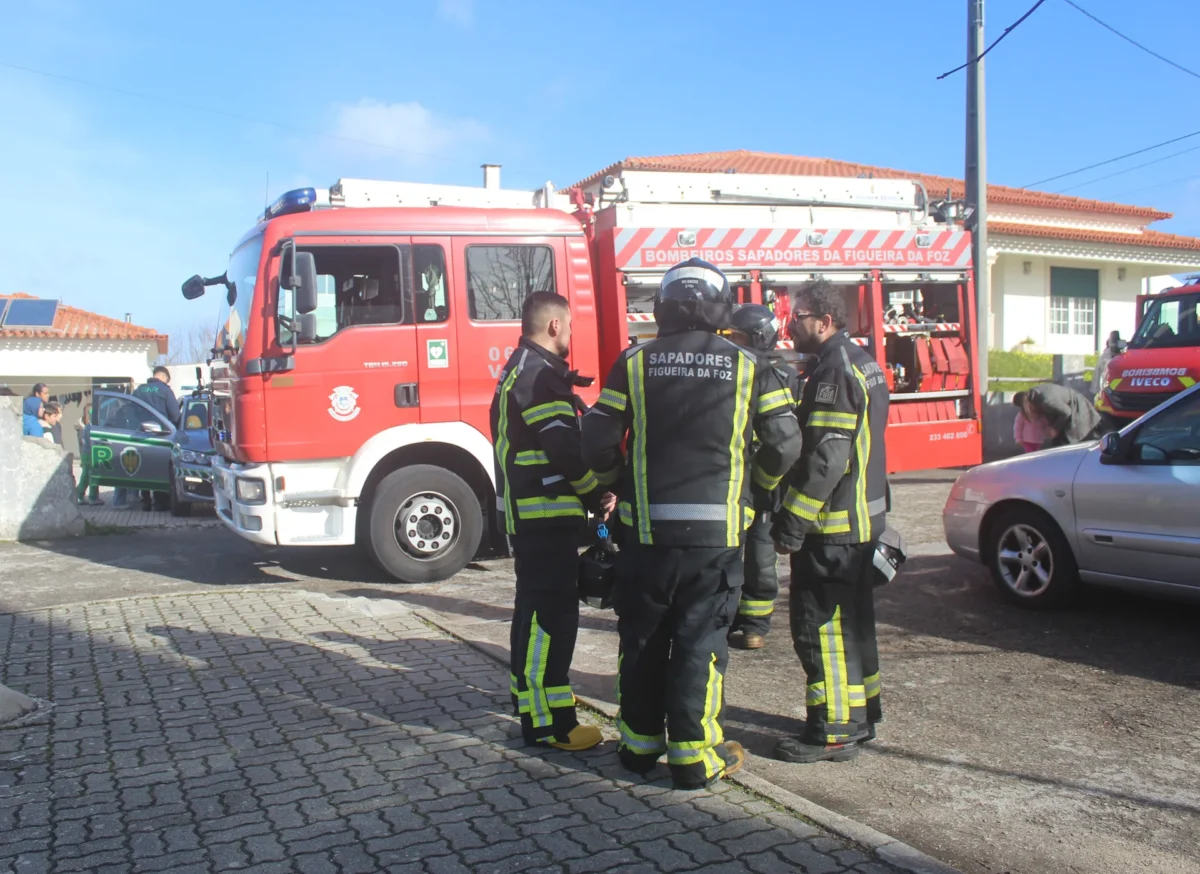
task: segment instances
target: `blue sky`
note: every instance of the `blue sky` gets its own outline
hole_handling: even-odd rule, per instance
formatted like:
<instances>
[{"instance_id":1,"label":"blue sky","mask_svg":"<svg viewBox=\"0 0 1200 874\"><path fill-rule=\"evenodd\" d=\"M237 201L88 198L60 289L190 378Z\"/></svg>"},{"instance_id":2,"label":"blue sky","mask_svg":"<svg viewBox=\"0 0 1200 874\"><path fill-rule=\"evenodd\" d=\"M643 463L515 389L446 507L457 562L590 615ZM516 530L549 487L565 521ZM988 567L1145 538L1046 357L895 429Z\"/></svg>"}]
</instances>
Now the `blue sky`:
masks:
<instances>
[{"instance_id":1,"label":"blue sky","mask_svg":"<svg viewBox=\"0 0 1200 874\"><path fill-rule=\"evenodd\" d=\"M478 185L482 162L502 163L505 187L534 187L549 179L561 187L626 156L743 148L844 159L919 171L962 175L964 77L935 78L964 59L964 0L831 2L609 2L604 4L470 0L317 3L304 0L181 4L127 0L38 0L3 4L6 38L0 50L0 188L0 291L24 291L173 332L215 319L215 299L185 303L177 290L186 275L220 273L231 246L262 210L265 193L352 176ZM1049 0L987 58L990 178L993 183L1023 185L1200 128L1200 80L1172 69L1106 32L1060 0ZM1152 205L1176 214L1162 229L1200 237L1200 149L1087 186L1088 180L1200 144L1200 137L1045 187L1083 196ZM1178 62L1198 68L1192 37L1200 33L1200 4L1190 0L1079 0L1089 11ZM988 0L989 41L1026 10L1032 0Z\"/></svg>"}]
</instances>

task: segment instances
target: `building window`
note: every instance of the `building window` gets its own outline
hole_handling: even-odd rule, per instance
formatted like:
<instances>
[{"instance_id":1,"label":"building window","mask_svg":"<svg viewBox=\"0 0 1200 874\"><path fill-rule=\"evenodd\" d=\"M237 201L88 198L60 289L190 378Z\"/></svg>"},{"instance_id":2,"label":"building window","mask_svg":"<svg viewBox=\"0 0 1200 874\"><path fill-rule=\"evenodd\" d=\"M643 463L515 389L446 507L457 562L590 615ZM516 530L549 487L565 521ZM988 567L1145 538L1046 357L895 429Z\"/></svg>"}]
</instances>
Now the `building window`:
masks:
<instances>
[{"instance_id":1,"label":"building window","mask_svg":"<svg viewBox=\"0 0 1200 874\"><path fill-rule=\"evenodd\" d=\"M1067 336L1096 336L1096 322L1099 297L1099 271L1086 269L1051 267L1050 329L1050 335Z\"/></svg>"},{"instance_id":2,"label":"building window","mask_svg":"<svg viewBox=\"0 0 1200 874\"><path fill-rule=\"evenodd\" d=\"M1096 300L1088 298L1062 297L1052 297L1050 304L1050 333L1056 335L1095 336Z\"/></svg>"}]
</instances>

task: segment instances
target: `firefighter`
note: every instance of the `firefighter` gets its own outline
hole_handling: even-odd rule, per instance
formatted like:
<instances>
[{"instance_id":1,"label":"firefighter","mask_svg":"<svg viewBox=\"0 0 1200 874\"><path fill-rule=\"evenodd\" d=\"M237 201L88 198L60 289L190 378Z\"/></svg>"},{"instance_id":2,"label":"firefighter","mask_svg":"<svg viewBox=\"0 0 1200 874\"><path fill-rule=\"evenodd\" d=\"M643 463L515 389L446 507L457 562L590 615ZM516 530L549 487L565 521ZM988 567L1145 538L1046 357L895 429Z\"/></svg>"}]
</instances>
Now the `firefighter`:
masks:
<instances>
[{"instance_id":1,"label":"firefighter","mask_svg":"<svg viewBox=\"0 0 1200 874\"><path fill-rule=\"evenodd\" d=\"M743 649L758 649L764 646L779 589L776 552L770 535L772 514L776 509L780 495L776 490L761 494L755 518L746 535L744 562L744 581L736 615L730 630L730 643ZM772 311L764 305L748 304L735 307L730 338L739 345L757 351L762 366L774 366L794 399L800 396L799 375L775 352L778 336L778 324Z\"/></svg>"},{"instance_id":2,"label":"firefighter","mask_svg":"<svg viewBox=\"0 0 1200 874\"><path fill-rule=\"evenodd\" d=\"M511 692L526 744L573 750L589 749L602 741L599 728L577 722L574 695L568 677L578 630L579 604L576 587L580 533L585 529L588 509L599 512L616 501L599 478L582 462L575 386L592 383L569 369L566 359L571 340L571 313L566 299L552 292L534 292L527 297L522 308L522 338L502 371L491 407L491 431L495 450L499 505L515 559L516 597L510 635Z\"/></svg>"},{"instance_id":3,"label":"firefighter","mask_svg":"<svg viewBox=\"0 0 1200 874\"><path fill-rule=\"evenodd\" d=\"M804 451L784 482L786 491L771 532L779 553L791 555L791 628L794 646L807 676L807 720L800 736L782 739L775 749L776 759L801 763L849 759L858 753L860 743L874 738L875 724L881 720L879 663L874 618L873 579L876 540L884 532L887 488L884 432L888 416L889 394L883 371L869 354L851 342L844 331L848 315L842 290L823 280L801 287L794 296L789 331L797 351L810 354L799 412Z\"/></svg>"},{"instance_id":4,"label":"firefighter","mask_svg":"<svg viewBox=\"0 0 1200 874\"><path fill-rule=\"evenodd\" d=\"M752 517L751 484L770 492L800 453L799 431L789 391L775 370L715 332L730 328L732 296L726 276L709 263L693 258L667 270L655 299L658 339L626 350L616 362L596 405L583 418L584 461L594 470L612 476L620 470L617 578L614 599L619 631L618 703L619 758L624 768L648 774L665 751L675 787L696 790L740 769L746 755L740 744L724 739L722 714L728 628L735 612L743 574L741 548ZM751 464L750 445L756 434L761 445ZM628 433L628 456L623 459L620 445Z\"/></svg>"}]
</instances>

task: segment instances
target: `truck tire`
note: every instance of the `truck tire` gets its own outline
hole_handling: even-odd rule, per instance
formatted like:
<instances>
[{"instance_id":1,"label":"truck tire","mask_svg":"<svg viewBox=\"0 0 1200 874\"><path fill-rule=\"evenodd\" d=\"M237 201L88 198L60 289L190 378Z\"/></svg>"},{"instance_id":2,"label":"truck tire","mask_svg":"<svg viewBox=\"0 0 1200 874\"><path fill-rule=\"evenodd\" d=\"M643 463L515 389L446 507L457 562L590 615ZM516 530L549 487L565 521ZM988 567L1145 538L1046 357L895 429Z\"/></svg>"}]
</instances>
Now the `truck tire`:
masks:
<instances>
[{"instance_id":1,"label":"truck tire","mask_svg":"<svg viewBox=\"0 0 1200 874\"><path fill-rule=\"evenodd\" d=\"M1077 564L1070 546L1057 525L1046 513L1033 506L1015 506L1001 511L988 527L986 544L989 568L995 584L1003 596L1012 603L1028 609L1050 610L1068 606L1076 599L1080 586Z\"/></svg>"},{"instance_id":2,"label":"truck tire","mask_svg":"<svg viewBox=\"0 0 1200 874\"><path fill-rule=\"evenodd\" d=\"M447 579L462 570L475 556L482 536L482 512L478 498L466 482L451 471L432 465L414 465L391 472L378 483L369 510L368 534L370 555L382 570L401 582L426 583Z\"/></svg>"}]
</instances>

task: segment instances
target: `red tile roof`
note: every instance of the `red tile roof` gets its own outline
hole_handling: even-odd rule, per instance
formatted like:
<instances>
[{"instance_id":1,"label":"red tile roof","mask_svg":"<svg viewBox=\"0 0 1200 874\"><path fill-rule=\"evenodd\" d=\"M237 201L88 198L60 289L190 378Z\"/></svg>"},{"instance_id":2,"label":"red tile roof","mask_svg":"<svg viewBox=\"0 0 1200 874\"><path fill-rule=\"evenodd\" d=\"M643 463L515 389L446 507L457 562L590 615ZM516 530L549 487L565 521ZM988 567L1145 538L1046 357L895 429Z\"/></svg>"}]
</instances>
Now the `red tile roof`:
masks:
<instances>
[{"instance_id":1,"label":"red tile roof","mask_svg":"<svg viewBox=\"0 0 1200 874\"><path fill-rule=\"evenodd\" d=\"M168 336L151 329L113 318L93 313L60 303L57 309L53 326L48 328L10 328L0 327L0 338L55 338L113 340L156 340L160 355L168 352ZM0 295L0 301L10 298L35 299L33 295L18 292L10 295Z\"/></svg>"},{"instance_id":2,"label":"red tile roof","mask_svg":"<svg viewBox=\"0 0 1200 874\"><path fill-rule=\"evenodd\" d=\"M948 189L954 199L965 196L965 183L958 179L822 158L813 158L743 150L717 152L627 158L591 175L577 185L583 186L622 170L649 170L687 172L735 172L775 175L801 175L843 177L910 178L923 183L932 199L941 199ZM1152 208L1113 203L1006 186L988 185L989 202L1011 206L1072 210L1135 217L1151 221L1172 218L1171 214Z\"/></svg>"},{"instance_id":3,"label":"red tile roof","mask_svg":"<svg viewBox=\"0 0 1200 874\"><path fill-rule=\"evenodd\" d=\"M1200 253L1200 239L1156 231L1147 229L1135 234L1094 230L1032 225L1004 222L988 222L989 233L1022 237L1031 237L1155 248L1183 250Z\"/></svg>"}]
</instances>

